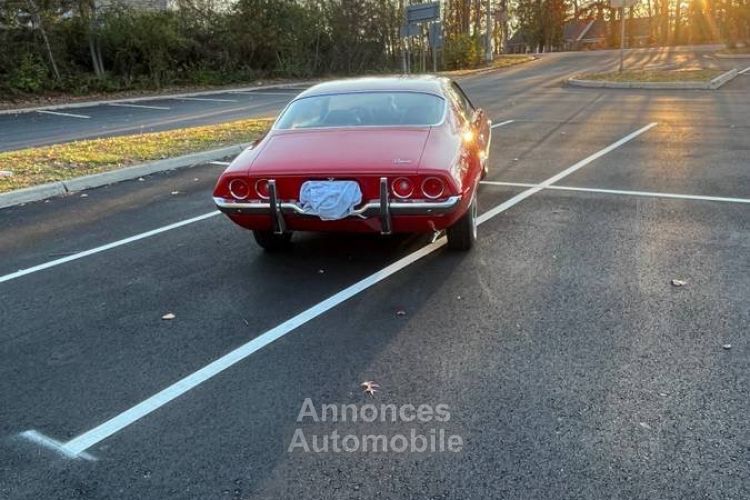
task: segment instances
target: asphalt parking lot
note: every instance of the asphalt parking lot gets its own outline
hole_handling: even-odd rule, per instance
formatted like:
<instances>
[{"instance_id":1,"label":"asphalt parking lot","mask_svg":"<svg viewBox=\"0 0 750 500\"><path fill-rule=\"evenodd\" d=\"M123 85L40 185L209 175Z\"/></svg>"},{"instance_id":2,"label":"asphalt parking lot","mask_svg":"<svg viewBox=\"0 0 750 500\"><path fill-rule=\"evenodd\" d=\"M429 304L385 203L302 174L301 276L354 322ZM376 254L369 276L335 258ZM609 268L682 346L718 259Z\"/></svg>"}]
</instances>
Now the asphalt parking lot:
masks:
<instances>
[{"instance_id":1,"label":"asphalt parking lot","mask_svg":"<svg viewBox=\"0 0 750 500\"><path fill-rule=\"evenodd\" d=\"M654 92L574 89L561 86L558 77L617 57L605 52L465 79L464 89L495 121L490 173L480 192L481 223L477 248L468 253L452 253L427 237L297 235L291 253L264 255L249 235L215 213L209 194L221 166L205 165L19 207L0 211L0 459L0 498L366 498L745 499L750 497L749 369L750 285L750 76L741 76L720 91ZM404 453L288 452L295 432L298 428L310 433L368 434L444 431L462 438L461 452ZM306 397L319 404L447 405L451 417L447 422L297 422ZM372 399L361 392L360 382L373 380L381 387Z\"/></svg>"},{"instance_id":2,"label":"asphalt parking lot","mask_svg":"<svg viewBox=\"0 0 750 500\"><path fill-rule=\"evenodd\" d=\"M274 117L303 87L291 85L281 88L261 88L253 90L218 91L210 94L202 93L180 97L158 96L144 100L122 100L110 103L95 103L68 108L53 108L21 113L5 112L0 114L0 151L108 136L133 134L217 123L251 117Z\"/></svg>"}]
</instances>

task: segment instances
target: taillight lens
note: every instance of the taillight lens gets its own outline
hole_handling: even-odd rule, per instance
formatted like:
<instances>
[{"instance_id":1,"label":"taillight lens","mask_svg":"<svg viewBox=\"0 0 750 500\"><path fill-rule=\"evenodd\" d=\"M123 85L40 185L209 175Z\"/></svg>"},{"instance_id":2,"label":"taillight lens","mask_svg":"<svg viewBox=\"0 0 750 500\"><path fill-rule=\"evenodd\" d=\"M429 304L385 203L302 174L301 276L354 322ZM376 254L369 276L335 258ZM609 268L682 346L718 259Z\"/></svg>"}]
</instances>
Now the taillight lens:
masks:
<instances>
[{"instance_id":1,"label":"taillight lens","mask_svg":"<svg viewBox=\"0 0 750 500\"><path fill-rule=\"evenodd\" d=\"M259 197L263 199L270 199L270 191L269 184L267 179L261 179L255 182L255 189Z\"/></svg>"},{"instance_id":2,"label":"taillight lens","mask_svg":"<svg viewBox=\"0 0 750 500\"><path fill-rule=\"evenodd\" d=\"M241 179L234 179L230 181L228 186L230 194L235 198L241 200L245 199L249 196L250 192L249 185L245 180Z\"/></svg>"},{"instance_id":3,"label":"taillight lens","mask_svg":"<svg viewBox=\"0 0 750 500\"><path fill-rule=\"evenodd\" d=\"M438 198L442 196L445 190L445 186L444 182L440 179L436 177L427 177L422 183L421 188L423 193L425 197L432 199Z\"/></svg>"},{"instance_id":4,"label":"taillight lens","mask_svg":"<svg viewBox=\"0 0 750 500\"><path fill-rule=\"evenodd\" d=\"M405 177L401 177L396 179L392 182L392 190L394 195L399 198L407 198L413 194L414 188L412 181Z\"/></svg>"}]
</instances>

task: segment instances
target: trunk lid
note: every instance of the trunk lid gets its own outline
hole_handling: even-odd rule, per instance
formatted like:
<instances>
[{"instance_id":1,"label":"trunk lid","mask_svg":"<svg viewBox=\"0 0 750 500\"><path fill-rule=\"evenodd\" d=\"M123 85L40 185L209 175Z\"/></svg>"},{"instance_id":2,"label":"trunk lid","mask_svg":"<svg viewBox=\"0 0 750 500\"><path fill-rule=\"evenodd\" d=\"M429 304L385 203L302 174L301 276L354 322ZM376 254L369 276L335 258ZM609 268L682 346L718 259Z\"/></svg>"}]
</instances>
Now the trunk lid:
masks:
<instances>
[{"instance_id":1,"label":"trunk lid","mask_svg":"<svg viewBox=\"0 0 750 500\"><path fill-rule=\"evenodd\" d=\"M390 128L334 129L274 131L257 155L250 168L250 176L309 176L319 178L344 176L416 174L424 148L430 133L430 127L420 128Z\"/></svg>"}]
</instances>

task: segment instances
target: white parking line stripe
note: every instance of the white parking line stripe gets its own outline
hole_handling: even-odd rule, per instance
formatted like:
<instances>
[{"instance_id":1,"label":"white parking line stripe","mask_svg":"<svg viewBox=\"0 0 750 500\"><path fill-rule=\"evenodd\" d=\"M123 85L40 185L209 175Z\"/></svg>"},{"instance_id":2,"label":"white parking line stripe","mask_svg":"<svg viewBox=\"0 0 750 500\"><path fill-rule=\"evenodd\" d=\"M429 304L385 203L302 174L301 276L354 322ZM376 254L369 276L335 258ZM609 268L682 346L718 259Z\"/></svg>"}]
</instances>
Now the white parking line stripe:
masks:
<instances>
[{"instance_id":1,"label":"white parking line stripe","mask_svg":"<svg viewBox=\"0 0 750 500\"><path fill-rule=\"evenodd\" d=\"M164 110L170 110L170 107L160 106L145 105L126 103L109 103L108 106L117 107L139 108L141 109Z\"/></svg>"},{"instance_id":2,"label":"white parking line stripe","mask_svg":"<svg viewBox=\"0 0 750 500\"><path fill-rule=\"evenodd\" d=\"M618 190L595 188L590 188L554 185L543 188L553 190L585 192L620 195L644 197L651 197L673 199L724 202L733 203L750 204L750 199L744 198L723 197L657 192L625 190ZM539 186L535 184L492 181L482 181L481 184L502 186L519 187L534 187Z\"/></svg>"},{"instance_id":3,"label":"white parking line stripe","mask_svg":"<svg viewBox=\"0 0 750 500\"><path fill-rule=\"evenodd\" d=\"M441 237L435 241L408 255L348 287L262 334L171 385L163 390L94 428L60 445L66 454L77 456L89 448L156 410L249 356L271 343L396 273L413 263L432 253L446 244L446 237ZM636 137L656 125L652 123L545 181L542 185L551 184ZM524 196L518 195L487 212L477 219L478 225L510 208L532 194L538 192L541 188L534 187L520 194L529 193Z\"/></svg>"},{"instance_id":4,"label":"white parking line stripe","mask_svg":"<svg viewBox=\"0 0 750 500\"><path fill-rule=\"evenodd\" d=\"M238 102L238 100L231 99L211 98L184 97L180 97L182 98L173 98L174 100L195 101L220 102Z\"/></svg>"},{"instance_id":5,"label":"white parking line stripe","mask_svg":"<svg viewBox=\"0 0 750 500\"><path fill-rule=\"evenodd\" d=\"M210 161L209 164L221 166L226 166L230 165L230 162L220 161Z\"/></svg>"},{"instance_id":6,"label":"white parking line stripe","mask_svg":"<svg viewBox=\"0 0 750 500\"><path fill-rule=\"evenodd\" d=\"M507 120L496 124L493 124L491 127L492 129L504 126L514 122L516 120Z\"/></svg>"},{"instance_id":7,"label":"white parking line stripe","mask_svg":"<svg viewBox=\"0 0 750 500\"><path fill-rule=\"evenodd\" d=\"M503 182L504 181L480 181L480 184L485 185L505 186L510 187L523 187L528 188L537 187L539 184L529 183Z\"/></svg>"},{"instance_id":8,"label":"white parking line stripe","mask_svg":"<svg viewBox=\"0 0 750 500\"><path fill-rule=\"evenodd\" d=\"M181 221L120 240L116 241L91 249L77 253L28 268L17 271L0 277L0 283L5 282L40 271L54 267L92 255L140 240L174 229L218 215L220 211L213 211L202 215Z\"/></svg>"},{"instance_id":9,"label":"white parking line stripe","mask_svg":"<svg viewBox=\"0 0 750 500\"><path fill-rule=\"evenodd\" d=\"M738 74L742 75L747 73L750 72L750 67L748 67L740 71L739 72Z\"/></svg>"},{"instance_id":10,"label":"white parking line stripe","mask_svg":"<svg viewBox=\"0 0 750 500\"><path fill-rule=\"evenodd\" d=\"M45 114L58 116L75 117L73 118L90 119L91 116L79 114L61 112L45 110L37 110L36 112L41 114Z\"/></svg>"},{"instance_id":11,"label":"white parking line stripe","mask_svg":"<svg viewBox=\"0 0 750 500\"><path fill-rule=\"evenodd\" d=\"M657 125L658 123L654 122L634 132L605 148L595 153L537 185L529 188L494 208L482 214L478 219L481 222L489 219L524 199L553 184L599 158L629 142Z\"/></svg>"},{"instance_id":12,"label":"white parking line stripe","mask_svg":"<svg viewBox=\"0 0 750 500\"><path fill-rule=\"evenodd\" d=\"M63 444L58 441L48 437L34 430L30 430L21 433L21 437L22 437L38 444L43 447L51 449L58 453L59 453L68 458L83 458L87 460L96 460L94 457L87 453L83 453L75 454L70 452Z\"/></svg>"}]
</instances>

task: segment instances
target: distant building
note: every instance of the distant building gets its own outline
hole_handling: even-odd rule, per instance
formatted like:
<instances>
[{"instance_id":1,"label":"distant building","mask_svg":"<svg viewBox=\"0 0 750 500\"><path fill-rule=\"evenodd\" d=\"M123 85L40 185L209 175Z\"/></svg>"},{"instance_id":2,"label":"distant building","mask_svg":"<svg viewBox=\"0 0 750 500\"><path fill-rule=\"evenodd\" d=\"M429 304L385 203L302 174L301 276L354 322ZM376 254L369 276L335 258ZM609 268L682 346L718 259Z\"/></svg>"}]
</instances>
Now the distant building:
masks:
<instances>
[{"instance_id":1,"label":"distant building","mask_svg":"<svg viewBox=\"0 0 750 500\"><path fill-rule=\"evenodd\" d=\"M531 47L531 42L524 31L516 31L512 36L507 42L508 52L516 54L527 53L537 50Z\"/></svg>"},{"instance_id":2,"label":"distant building","mask_svg":"<svg viewBox=\"0 0 750 500\"><path fill-rule=\"evenodd\" d=\"M654 42L651 36L652 18L646 17L640 18L626 19L626 42L629 47L645 47L650 45Z\"/></svg>"},{"instance_id":3,"label":"distant building","mask_svg":"<svg viewBox=\"0 0 750 500\"><path fill-rule=\"evenodd\" d=\"M594 20L573 20L566 23L563 28L563 50L579 50L581 39L590 28Z\"/></svg>"},{"instance_id":4,"label":"distant building","mask_svg":"<svg viewBox=\"0 0 750 500\"><path fill-rule=\"evenodd\" d=\"M599 19L594 20L590 20L577 41L578 47L574 50L591 50L608 48L609 24L603 20Z\"/></svg>"}]
</instances>

